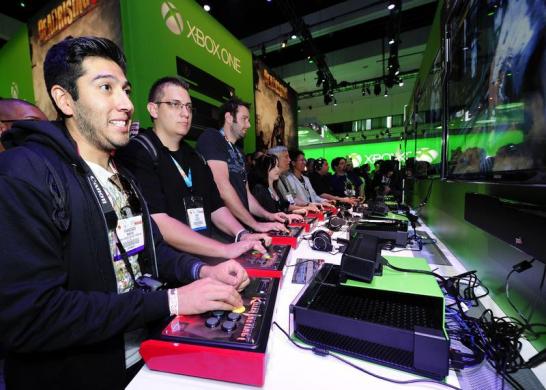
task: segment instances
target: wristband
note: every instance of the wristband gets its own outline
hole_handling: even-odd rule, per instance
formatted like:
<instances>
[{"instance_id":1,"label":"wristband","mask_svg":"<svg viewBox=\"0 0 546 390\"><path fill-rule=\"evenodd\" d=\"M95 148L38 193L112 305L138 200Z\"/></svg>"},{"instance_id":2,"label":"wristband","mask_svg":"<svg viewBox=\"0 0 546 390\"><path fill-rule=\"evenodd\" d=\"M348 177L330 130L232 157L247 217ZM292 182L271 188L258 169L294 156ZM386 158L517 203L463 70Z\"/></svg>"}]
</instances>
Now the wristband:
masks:
<instances>
[{"instance_id":1,"label":"wristband","mask_svg":"<svg viewBox=\"0 0 546 390\"><path fill-rule=\"evenodd\" d=\"M175 289L169 289L168 292L168 299L170 315L177 315L178 313L178 297L177 290Z\"/></svg>"},{"instance_id":2,"label":"wristband","mask_svg":"<svg viewBox=\"0 0 546 390\"><path fill-rule=\"evenodd\" d=\"M238 232L237 233L235 237L235 242L239 242L244 234L251 233L248 230L244 229L243 229Z\"/></svg>"}]
</instances>

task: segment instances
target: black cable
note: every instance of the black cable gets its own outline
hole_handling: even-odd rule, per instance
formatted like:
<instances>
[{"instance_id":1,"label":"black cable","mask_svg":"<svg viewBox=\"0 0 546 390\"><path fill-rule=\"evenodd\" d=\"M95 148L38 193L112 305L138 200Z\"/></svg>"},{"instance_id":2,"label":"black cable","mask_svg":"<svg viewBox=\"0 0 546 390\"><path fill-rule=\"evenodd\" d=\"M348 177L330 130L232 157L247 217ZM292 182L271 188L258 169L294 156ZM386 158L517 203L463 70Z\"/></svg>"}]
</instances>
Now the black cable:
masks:
<instances>
[{"instance_id":1,"label":"black cable","mask_svg":"<svg viewBox=\"0 0 546 390\"><path fill-rule=\"evenodd\" d=\"M361 367L356 365L353 363L325 349L320 348L316 347L304 347L295 342L285 330L275 321L273 323L288 339L292 344L301 349L311 351L316 354L320 356L331 356L336 359L358 370L376 378L393 383L400 384L425 383L431 383L438 384L457 390L462 390L457 387L450 384L435 380L431 379L418 379L402 381L389 378L376 374Z\"/></svg>"},{"instance_id":2,"label":"black cable","mask_svg":"<svg viewBox=\"0 0 546 390\"><path fill-rule=\"evenodd\" d=\"M301 261L301 262L290 265L285 265L285 268L295 267L301 264L303 264L309 262L318 263L319 261L319 259L308 259Z\"/></svg>"},{"instance_id":3,"label":"black cable","mask_svg":"<svg viewBox=\"0 0 546 390\"><path fill-rule=\"evenodd\" d=\"M415 273L422 274L431 275L445 282L446 280L443 276L431 271L420 270L410 269L401 268L394 266L388 262L388 260L382 257L382 261L384 265L394 270L401 272Z\"/></svg>"}]
</instances>

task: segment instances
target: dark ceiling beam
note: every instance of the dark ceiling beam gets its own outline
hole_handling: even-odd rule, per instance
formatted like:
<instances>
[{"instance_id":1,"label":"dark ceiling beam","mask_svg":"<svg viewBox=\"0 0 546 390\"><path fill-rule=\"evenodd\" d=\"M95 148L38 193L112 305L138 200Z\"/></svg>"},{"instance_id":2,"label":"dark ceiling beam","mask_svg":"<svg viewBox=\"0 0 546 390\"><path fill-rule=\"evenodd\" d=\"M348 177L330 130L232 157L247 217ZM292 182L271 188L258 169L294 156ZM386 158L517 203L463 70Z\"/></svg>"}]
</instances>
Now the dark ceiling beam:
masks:
<instances>
[{"instance_id":1,"label":"dark ceiling beam","mask_svg":"<svg viewBox=\"0 0 546 390\"><path fill-rule=\"evenodd\" d=\"M379 83L383 83L383 77L371 78L373 79L361 80L357 81L348 83L349 82L341 82L331 91L334 93L344 92L356 89L368 88L373 89L374 85L379 82ZM318 90L309 91L298 94L298 100L302 100L320 96L324 93L322 90L316 89ZM411 71L401 72L398 77L402 80L414 79L418 77L419 69L415 69Z\"/></svg>"}]
</instances>

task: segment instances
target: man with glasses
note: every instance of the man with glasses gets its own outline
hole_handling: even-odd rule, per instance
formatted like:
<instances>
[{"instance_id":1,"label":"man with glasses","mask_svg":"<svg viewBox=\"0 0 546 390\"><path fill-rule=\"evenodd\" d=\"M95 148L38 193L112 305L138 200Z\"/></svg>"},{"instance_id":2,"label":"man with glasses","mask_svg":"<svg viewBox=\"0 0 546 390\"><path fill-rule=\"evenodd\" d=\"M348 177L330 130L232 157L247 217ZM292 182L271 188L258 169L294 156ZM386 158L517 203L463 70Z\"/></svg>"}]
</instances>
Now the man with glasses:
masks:
<instances>
[{"instance_id":1,"label":"man with glasses","mask_svg":"<svg viewBox=\"0 0 546 390\"><path fill-rule=\"evenodd\" d=\"M11 98L9 99L0 99L0 138L2 133L11 128L15 121L24 120L47 120L46 115L36 106L24 100ZM0 152L5 150L0 142Z\"/></svg>"},{"instance_id":2,"label":"man with glasses","mask_svg":"<svg viewBox=\"0 0 546 390\"><path fill-rule=\"evenodd\" d=\"M8 389L50 388L55 389L124 389L143 364L138 349L150 326L176 314L196 314L211 310L231 310L243 303L238 291L248 285L248 276L238 263L230 260L212 268L194 257L174 250L163 241L139 191L126 172L110 159L114 151L128 143L133 105L129 97L131 86L125 75L125 56L111 40L93 37L70 37L49 48L44 65L45 86L62 120L58 122L33 121L19 122L2 137L7 150L0 154L0 233L2 240L0 259L0 355L5 356L5 380ZM167 283L170 289L162 289L162 282Z\"/></svg>"},{"instance_id":3,"label":"man with glasses","mask_svg":"<svg viewBox=\"0 0 546 390\"><path fill-rule=\"evenodd\" d=\"M191 127L192 119L192 105L187 83L175 77L165 77L156 81L149 91L147 108L153 122L153 128L141 131L129 144L116 153L116 159L133 173L142 190L152 217L157 224L166 242L177 249L198 255L216 258L234 258L251 249L265 251L258 239L267 240L268 244L271 240L266 234L243 234L245 230L224 205L219 194L211 173L205 162L184 139ZM225 244L210 238L215 225L222 231L240 242Z\"/></svg>"},{"instance_id":4,"label":"man with glasses","mask_svg":"<svg viewBox=\"0 0 546 390\"><path fill-rule=\"evenodd\" d=\"M244 155L236 144L239 140L243 139L250 125L249 114L250 104L242 101L236 97L232 97L220 107L220 119L224 123L220 130L208 129L198 138L197 149L206 160L213 174L214 180L224 202L234 216L238 218L243 224L257 232L266 232L272 230L288 231L281 222L287 220L287 215L283 213L270 213L261 206L251 193L248 184L248 174L246 170ZM253 215L264 220L273 222L258 222Z\"/></svg>"}]
</instances>

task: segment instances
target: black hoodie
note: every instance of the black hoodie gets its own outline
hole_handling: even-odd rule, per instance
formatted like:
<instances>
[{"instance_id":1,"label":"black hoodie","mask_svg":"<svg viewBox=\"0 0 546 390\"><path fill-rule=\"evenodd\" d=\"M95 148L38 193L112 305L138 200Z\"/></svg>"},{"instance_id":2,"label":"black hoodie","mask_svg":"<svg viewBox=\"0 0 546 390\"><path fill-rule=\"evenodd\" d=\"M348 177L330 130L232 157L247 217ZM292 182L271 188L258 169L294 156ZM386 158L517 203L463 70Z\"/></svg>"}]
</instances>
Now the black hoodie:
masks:
<instances>
[{"instance_id":1,"label":"black hoodie","mask_svg":"<svg viewBox=\"0 0 546 390\"><path fill-rule=\"evenodd\" d=\"M123 389L125 370L123 334L169 316L167 291L144 293L140 289L118 295L103 213L86 179L89 168L78 154L76 146L62 123L26 121L16 123L12 129L2 135L2 143L8 150L0 154L0 323L0 357L6 357L5 377L8 389L28 388L81 389ZM200 260L176 251L164 244L141 199L146 230L146 255L138 259L144 272L153 271L151 259L155 245L159 275L163 281L179 284L191 280L191 269Z\"/></svg>"}]
</instances>

